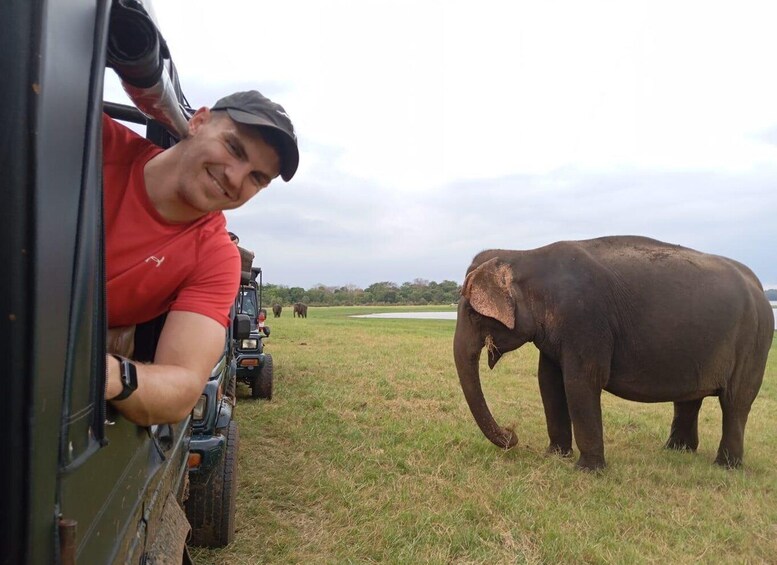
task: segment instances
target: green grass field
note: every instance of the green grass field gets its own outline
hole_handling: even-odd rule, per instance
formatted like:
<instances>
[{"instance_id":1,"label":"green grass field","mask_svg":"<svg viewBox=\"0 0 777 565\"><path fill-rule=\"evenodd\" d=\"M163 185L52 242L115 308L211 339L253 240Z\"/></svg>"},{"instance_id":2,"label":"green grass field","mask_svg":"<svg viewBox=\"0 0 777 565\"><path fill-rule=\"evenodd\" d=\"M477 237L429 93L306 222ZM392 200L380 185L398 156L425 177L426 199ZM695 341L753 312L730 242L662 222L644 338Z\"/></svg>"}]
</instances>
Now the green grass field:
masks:
<instances>
[{"instance_id":1,"label":"green grass field","mask_svg":"<svg viewBox=\"0 0 777 565\"><path fill-rule=\"evenodd\" d=\"M461 392L451 353L455 320L355 319L350 314L391 311L386 308L310 308L308 319L293 319L288 307L281 318L267 320L273 331L266 347L276 365L273 401L251 401L249 388L239 384L237 414L241 436L236 540L224 550L194 550L196 564L325 563L777 563L777 354L773 345L763 386L751 412L746 435L745 468L731 472L713 465L722 419L716 399L706 399L700 415L700 446L696 455L663 450L672 414L672 404L638 404L602 394L608 469L597 475L574 470L573 460L543 455L548 438L536 378L537 350L530 344L505 356L492 372L484 363L481 372L486 397L499 424L514 426L521 440L513 450L502 451L487 441L475 424ZM401 308L395 310L455 310L451 307Z\"/></svg>"}]
</instances>

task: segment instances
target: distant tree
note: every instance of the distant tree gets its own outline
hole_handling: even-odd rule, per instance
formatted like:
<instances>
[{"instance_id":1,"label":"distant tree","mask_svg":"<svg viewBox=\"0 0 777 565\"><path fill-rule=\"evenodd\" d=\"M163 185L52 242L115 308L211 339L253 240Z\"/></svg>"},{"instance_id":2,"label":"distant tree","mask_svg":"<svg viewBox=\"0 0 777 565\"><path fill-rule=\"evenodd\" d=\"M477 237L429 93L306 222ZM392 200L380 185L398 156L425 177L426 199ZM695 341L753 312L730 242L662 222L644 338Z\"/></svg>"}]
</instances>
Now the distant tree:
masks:
<instances>
[{"instance_id":1,"label":"distant tree","mask_svg":"<svg viewBox=\"0 0 777 565\"><path fill-rule=\"evenodd\" d=\"M448 280L445 280L438 286L441 293L440 303L454 303L458 302L460 294L460 285L456 282Z\"/></svg>"},{"instance_id":2,"label":"distant tree","mask_svg":"<svg viewBox=\"0 0 777 565\"><path fill-rule=\"evenodd\" d=\"M263 306L275 304L289 304L288 295L288 289L289 288L271 284L264 284L263 287L262 298Z\"/></svg>"},{"instance_id":3,"label":"distant tree","mask_svg":"<svg viewBox=\"0 0 777 565\"><path fill-rule=\"evenodd\" d=\"M333 300L334 304L339 305L352 305L356 304L356 296L350 292L337 289L333 294Z\"/></svg>"},{"instance_id":4,"label":"distant tree","mask_svg":"<svg viewBox=\"0 0 777 565\"><path fill-rule=\"evenodd\" d=\"M305 289L298 287L292 287L288 289L288 297L289 303L294 303L303 301L306 293Z\"/></svg>"},{"instance_id":5,"label":"distant tree","mask_svg":"<svg viewBox=\"0 0 777 565\"><path fill-rule=\"evenodd\" d=\"M777 289L769 289L765 291L765 294L768 300L773 301L777 301Z\"/></svg>"},{"instance_id":6,"label":"distant tree","mask_svg":"<svg viewBox=\"0 0 777 565\"><path fill-rule=\"evenodd\" d=\"M405 282L400 285L389 281L375 282L364 290L353 284L337 287L318 284L306 290L301 287L288 287L283 285L263 284L263 305L271 305L277 303L285 305L301 302L316 306L339 305L394 304L422 305L427 304L448 304L458 302L460 287L457 282L446 280L440 283L417 278L410 282Z\"/></svg>"},{"instance_id":7,"label":"distant tree","mask_svg":"<svg viewBox=\"0 0 777 565\"><path fill-rule=\"evenodd\" d=\"M392 304L397 303L400 295L399 288L395 283L387 281L374 283L365 289L365 292L371 297L371 302L378 303L385 303Z\"/></svg>"},{"instance_id":8,"label":"distant tree","mask_svg":"<svg viewBox=\"0 0 777 565\"><path fill-rule=\"evenodd\" d=\"M320 285L320 286L313 288L307 290L306 295L307 295L306 302L310 304L318 304L323 305L327 303L327 295L331 293L324 286Z\"/></svg>"}]
</instances>

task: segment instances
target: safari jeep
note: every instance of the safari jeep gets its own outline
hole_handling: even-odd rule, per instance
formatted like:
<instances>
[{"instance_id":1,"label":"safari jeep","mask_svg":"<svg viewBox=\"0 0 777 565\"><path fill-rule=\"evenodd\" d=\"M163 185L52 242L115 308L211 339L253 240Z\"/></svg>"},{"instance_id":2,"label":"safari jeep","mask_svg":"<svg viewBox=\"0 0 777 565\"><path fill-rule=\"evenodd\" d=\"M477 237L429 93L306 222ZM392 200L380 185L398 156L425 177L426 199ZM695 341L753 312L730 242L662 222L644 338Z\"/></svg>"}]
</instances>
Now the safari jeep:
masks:
<instances>
[{"instance_id":1,"label":"safari jeep","mask_svg":"<svg viewBox=\"0 0 777 565\"><path fill-rule=\"evenodd\" d=\"M3 201L0 225L0 356L4 367L0 414L6 450L0 479L2 563L27 564L181 563L187 559L185 544L191 528L184 511L190 475L191 417L175 425L138 427L113 411L105 399L106 330L102 206L101 123L104 72L108 64L133 88L128 78L142 78L141 99L150 93L154 102L143 110L148 114L147 136L160 146L169 146L186 120L186 106L166 43L141 3L134 0L6 0L0 4L0 66L2 106L0 165ZM137 327L135 342L136 358L152 359L159 327L159 321ZM136 109L105 105L107 113L127 120L138 114ZM224 385L217 367L216 390ZM133 68L137 62L150 68Z\"/></svg>"},{"instance_id":2,"label":"safari jeep","mask_svg":"<svg viewBox=\"0 0 777 565\"><path fill-rule=\"evenodd\" d=\"M233 307L231 315L233 322L225 338L224 351L192 413L192 435L189 451L189 493L185 507L187 516L192 527L191 545L211 547L222 547L230 543L234 537L237 482L237 461L239 445L238 423L233 419L233 411L236 404L236 366L234 343L251 337L250 321L247 315L236 313Z\"/></svg>"},{"instance_id":3,"label":"safari jeep","mask_svg":"<svg viewBox=\"0 0 777 565\"><path fill-rule=\"evenodd\" d=\"M264 352L264 339L270 335L270 328L266 324L266 311L262 306L261 294L262 284L262 272L260 267L249 267L249 271L243 271L243 276L236 301L237 312L247 315L251 321L251 333L247 338L235 340L237 380L248 385L251 389L252 398L270 400L272 396L273 386L273 362L271 354Z\"/></svg>"}]
</instances>

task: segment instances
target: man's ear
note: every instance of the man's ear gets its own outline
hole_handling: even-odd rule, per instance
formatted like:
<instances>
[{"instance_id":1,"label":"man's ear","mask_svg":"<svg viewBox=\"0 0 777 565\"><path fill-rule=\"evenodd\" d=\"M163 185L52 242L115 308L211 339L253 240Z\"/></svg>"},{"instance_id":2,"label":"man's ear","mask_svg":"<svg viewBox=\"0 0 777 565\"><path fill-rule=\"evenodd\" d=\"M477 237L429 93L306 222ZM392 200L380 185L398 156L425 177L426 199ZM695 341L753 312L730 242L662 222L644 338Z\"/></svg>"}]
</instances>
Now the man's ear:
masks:
<instances>
[{"instance_id":1,"label":"man's ear","mask_svg":"<svg viewBox=\"0 0 777 565\"><path fill-rule=\"evenodd\" d=\"M189 135L194 135L199 129L201 127L211 119L211 110L207 107L203 106L197 110L189 121L188 127L188 131Z\"/></svg>"}]
</instances>

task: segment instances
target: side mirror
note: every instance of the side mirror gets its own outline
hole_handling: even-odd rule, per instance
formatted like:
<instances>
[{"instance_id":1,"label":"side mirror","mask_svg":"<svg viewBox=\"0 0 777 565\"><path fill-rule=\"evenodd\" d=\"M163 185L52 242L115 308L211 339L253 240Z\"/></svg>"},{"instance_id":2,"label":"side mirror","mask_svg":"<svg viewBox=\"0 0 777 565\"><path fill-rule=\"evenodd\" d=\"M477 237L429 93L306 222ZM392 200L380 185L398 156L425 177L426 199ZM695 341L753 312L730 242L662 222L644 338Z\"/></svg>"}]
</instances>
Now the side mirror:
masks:
<instances>
[{"instance_id":1,"label":"side mirror","mask_svg":"<svg viewBox=\"0 0 777 565\"><path fill-rule=\"evenodd\" d=\"M251 329L251 322L250 317L246 314L237 314L234 319L233 324L233 339L246 339L250 337Z\"/></svg>"},{"instance_id":2,"label":"side mirror","mask_svg":"<svg viewBox=\"0 0 777 565\"><path fill-rule=\"evenodd\" d=\"M269 326L265 326L261 328L263 333L268 337L270 336L270 328Z\"/></svg>"}]
</instances>

